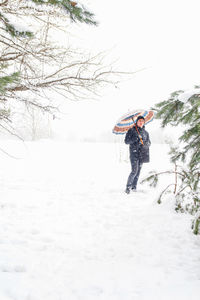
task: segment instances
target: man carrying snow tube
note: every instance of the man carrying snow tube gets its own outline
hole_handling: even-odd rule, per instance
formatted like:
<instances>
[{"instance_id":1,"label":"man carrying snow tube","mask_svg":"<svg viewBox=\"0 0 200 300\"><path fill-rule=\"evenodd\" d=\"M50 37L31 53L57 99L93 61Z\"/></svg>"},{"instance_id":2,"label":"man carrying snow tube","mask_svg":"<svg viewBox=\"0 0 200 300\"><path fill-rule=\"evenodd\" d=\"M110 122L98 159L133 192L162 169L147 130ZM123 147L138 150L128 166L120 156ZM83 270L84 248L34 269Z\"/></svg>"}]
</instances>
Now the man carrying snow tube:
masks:
<instances>
[{"instance_id":1,"label":"man carrying snow tube","mask_svg":"<svg viewBox=\"0 0 200 300\"><path fill-rule=\"evenodd\" d=\"M130 145L129 146L130 156L131 167L132 169L130 174L128 178L125 193L129 194L131 190L136 192L137 184L138 180L143 163L148 163L149 161L149 148L151 144L148 133L145 129L144 124L145 124L145 120L143 116L139 116L136 121L134 125L131 129L128 130L125 137L125 143Z\"/></svg>"}]
</instances>

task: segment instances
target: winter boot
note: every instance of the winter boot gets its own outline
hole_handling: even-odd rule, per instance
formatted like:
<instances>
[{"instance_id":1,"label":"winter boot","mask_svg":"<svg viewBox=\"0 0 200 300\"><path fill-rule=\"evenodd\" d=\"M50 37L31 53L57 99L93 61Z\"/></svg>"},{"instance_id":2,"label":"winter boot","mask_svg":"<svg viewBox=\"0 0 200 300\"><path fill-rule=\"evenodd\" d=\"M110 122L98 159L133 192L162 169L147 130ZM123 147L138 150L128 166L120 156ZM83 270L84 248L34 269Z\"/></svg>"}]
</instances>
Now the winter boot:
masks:
<instances>
[{"instance_id":1,"label":"winter boot","mask_svg":"<svg viewBox=\"0 0 200 300\"><path fill-rule=\"evenodd\" d=\"M130 188L128 187L126 187L125 193L128 194L130 194Z\"/></svg>"}]
</instances>

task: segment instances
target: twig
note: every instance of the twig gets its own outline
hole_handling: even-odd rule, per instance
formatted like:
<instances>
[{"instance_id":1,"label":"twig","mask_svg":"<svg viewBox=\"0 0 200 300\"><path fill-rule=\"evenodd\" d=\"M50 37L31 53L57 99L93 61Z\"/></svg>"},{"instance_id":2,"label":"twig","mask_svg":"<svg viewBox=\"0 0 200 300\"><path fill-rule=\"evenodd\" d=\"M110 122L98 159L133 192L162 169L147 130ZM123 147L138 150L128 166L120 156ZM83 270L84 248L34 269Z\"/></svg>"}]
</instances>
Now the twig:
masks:
<instances>
[{"instance_id":1,"label":"twig","mask_svg":"<svg viewBox=\"0 0 200 300\"><path fill-rule=\"evenodd\" d=\"M157 202L159 203L157 204L161 204L161 200L162 196L165 192L170 186L174 185L176 184L169 184L162 192L159 197Z\"/></svg>"},{"instance_id":2,"label":"twig","mask_svg":"<svg viewBox=\"0 0 200 300\"><path fill-rule=\"evenodd\" d=\"M18 157L16 157L10 154L1 148L0 147L0 151L1 151L5 154L12 158L17 159L21 159Z\"/></svg>"},{"instance_id":3,"label":"twig","mask_svg":"<svg viewBox=\"0 0 200 300\"><path fill-rule=\"evenodd\" d=\"M176 194L177 186L177 166L175 162L175 181L174 194Z\"/></svg>"}]
</instances>

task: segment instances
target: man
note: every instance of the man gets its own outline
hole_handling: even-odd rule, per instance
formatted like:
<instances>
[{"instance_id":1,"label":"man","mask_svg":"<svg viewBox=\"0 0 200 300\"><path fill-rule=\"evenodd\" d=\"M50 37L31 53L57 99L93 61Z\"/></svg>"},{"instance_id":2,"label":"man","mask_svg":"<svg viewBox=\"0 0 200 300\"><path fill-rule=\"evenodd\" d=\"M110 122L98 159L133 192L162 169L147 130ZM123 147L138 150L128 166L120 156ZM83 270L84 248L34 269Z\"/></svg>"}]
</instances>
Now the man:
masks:
<instances>
[{"instance_id":1,"label":"man","mask_svg":"<svg viewBox=\"0 0 200 300\"><path fill-rule=\"evenodd\" d=\"M128 179L125 192L129 194L131 190L136 191L137 185L138 180L142 166L143 163L149 162L149 148L151 144L148 133L145 129L144 125L145 121L144 117L140 116L139 116L136 121L136 122L132 128L128 130L126 134L125 141L126 144L129 144L130 158L131 165L132 169Z\"/></svg>"}]
</instances>

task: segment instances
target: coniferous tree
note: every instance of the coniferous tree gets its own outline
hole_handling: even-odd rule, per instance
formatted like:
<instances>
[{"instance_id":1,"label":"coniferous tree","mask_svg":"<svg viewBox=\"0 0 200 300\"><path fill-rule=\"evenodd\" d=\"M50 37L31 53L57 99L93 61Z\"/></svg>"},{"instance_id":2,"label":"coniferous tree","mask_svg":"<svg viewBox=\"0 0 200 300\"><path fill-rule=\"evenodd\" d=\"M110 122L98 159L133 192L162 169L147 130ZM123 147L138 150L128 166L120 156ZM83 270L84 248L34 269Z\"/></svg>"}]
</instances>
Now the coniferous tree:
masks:
<instances>
[{"instance_id":1,"label":"coniferous tree","mask_svg":"<svg viewBox=\"0 0 200 300\"><path fill-rule=\"evenodd\" d=\"M155 107L156 113L157 118L162 119L162 128L169 124L173 126L183 126L183 131L178 140L183 143L182 149L177 151L173 154L172 159L174 161L180 159L183 161L187 161L191 168L200 168L200 93L195 93L190 96L186 99L182 100L184 91L178 91L170 95L171 96L169 100L158 103Z\"/></svg>"},{"instance_id":2,"label":"coniferous tree","mask_svg":"<svg viewBox=\"0 0 200 300\"><path fill-rule=\"evenodd\" d=\"M172 93L169 99L156 104L154 109L156 112L156 118L162 120L162 127L166 127L168 124L174 127L181 126L181 133L178 140L179 144L178 146L172 146L170 153L171 160L175 165L175 169L158 173L154 172L143 181L149 181L151 186L156 186L158 181L158 177L164 174L173 174L175 180L174 184L170 184L162 191L157 202L161 204L163 195L167 191L173 186L173 191L176 200L175 209L182 212L186 211L191 213L194 217L192 227L195 234L200 234L200 91L198 85L190 95L182 90Z\"/></svg>"}]
</instances>

